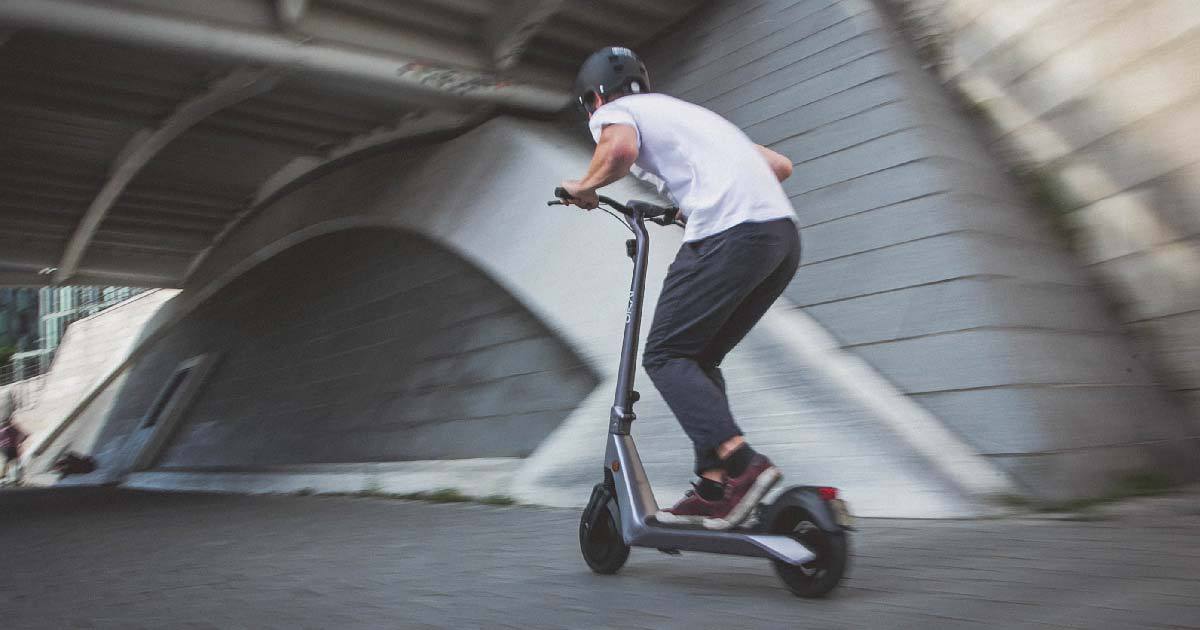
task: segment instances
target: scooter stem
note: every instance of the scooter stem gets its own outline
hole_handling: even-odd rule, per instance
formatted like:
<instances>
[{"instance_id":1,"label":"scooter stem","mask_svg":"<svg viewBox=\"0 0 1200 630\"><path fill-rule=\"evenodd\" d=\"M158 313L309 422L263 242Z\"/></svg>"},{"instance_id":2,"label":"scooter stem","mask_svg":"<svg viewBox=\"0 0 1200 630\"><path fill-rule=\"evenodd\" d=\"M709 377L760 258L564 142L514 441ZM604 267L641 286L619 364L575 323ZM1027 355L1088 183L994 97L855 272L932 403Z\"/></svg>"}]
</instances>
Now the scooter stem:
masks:
<instances>
[{"instance_id":1,"label":"scooter stem","mask_svg":"<svg viewBox=\"0 0 1200 630\"><path fill-rule=\"evenodd\" d=\"M649 237L641 211L634 210L624 217L635 235L636 247L634 254L634 270L627 304L624 335L620 360L615 398L610 417L610 434L629 435L630 425L636 417L632 407L634 401L633 386L636 369L649 243Z\"/></svg>"}]
</instances>

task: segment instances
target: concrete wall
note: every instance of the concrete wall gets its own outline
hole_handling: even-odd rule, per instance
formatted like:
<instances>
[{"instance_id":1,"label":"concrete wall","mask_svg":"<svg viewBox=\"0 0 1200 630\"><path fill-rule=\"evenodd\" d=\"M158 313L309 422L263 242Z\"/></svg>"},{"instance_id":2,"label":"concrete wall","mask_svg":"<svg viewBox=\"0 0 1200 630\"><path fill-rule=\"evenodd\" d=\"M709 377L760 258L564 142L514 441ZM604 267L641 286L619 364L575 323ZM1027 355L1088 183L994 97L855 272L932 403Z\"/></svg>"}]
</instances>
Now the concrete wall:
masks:
<instances>
[{"instance_id":1,"label":"concrete wall","mask_svg":"<svg viewBox=\"0 0 1200 630\"><path fill-rule=\"evenodd\" d=\"M834 333L845 347L860 355L969 442L1044 495L1061 497L1104 492L1115 477L1148 468L1186 477L1196 451L1197 426L1187 427L1106 308L1087 270L1078 265L1044 219L1031 209L935 82L920 66L883 11L871 0L774 0L754 3L715 3L684 21L650 53L648 63L656 88L713 109L741 126L751 138L793 158L796 173L784 185L801 217L805 256L788 296ZM987 13L1003 19L1009 6L1042 4L1017 0L1008 3L950 2L995 7Z\"/></svg>"},{"instance_id":2,"label":"concrete wall","mask_svg":"<svg viewBox=\"0 0 1200 630\"><path fill-rule=\"evenodd\" d=\"M1055 191L1056 202L1072 230L1080 258L1120 304L1120 321L1153 349L1152 362L1168 387L1190 407L1191 432L1200 434L1200 149L1200 5L1190 0L1131 1L1127 0L928 0L919 7L929 12L942 50L942 77L980 107L996 127L995 145L1017 161L1030 163Z\"/></svg>"},{"instance_id":3,"label":"concrete wall","mask_svg":"<svg viewBox=\"0 0 1200 630\"><path fill-rule=\"evenodd\" d=\"M110 450L139 423L178 363L200 354L215 353L219 361L158 465L163 469L260 469L276 465L525 456L593 389L596 380L586 365L501 288L455 254L403 230L359 229L323 235L300 243L239 277L173 326L131 369L100 439L99 451Z\"/></svg>"}]
</instances>

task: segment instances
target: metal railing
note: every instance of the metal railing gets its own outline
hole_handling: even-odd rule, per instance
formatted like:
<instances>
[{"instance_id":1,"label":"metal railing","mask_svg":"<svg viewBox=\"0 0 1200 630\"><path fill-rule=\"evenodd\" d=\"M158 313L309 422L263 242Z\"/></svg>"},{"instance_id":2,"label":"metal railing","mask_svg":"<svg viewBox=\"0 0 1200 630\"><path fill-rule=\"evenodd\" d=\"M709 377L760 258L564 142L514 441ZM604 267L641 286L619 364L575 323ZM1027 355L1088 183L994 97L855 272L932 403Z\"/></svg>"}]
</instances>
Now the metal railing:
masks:
<instances>
[{"instance_id":1,"label":"metal railing","mask_svg":"<svg viewBox=\"0 0 1200 630\"><path fill-rule=\"evenodd\" d=\"M27 352L17 353L12 356L9 361L0 366L0 386L17 383L44 375L49 371L56 350L36 350Z\"/></svg>"}]
</instances>

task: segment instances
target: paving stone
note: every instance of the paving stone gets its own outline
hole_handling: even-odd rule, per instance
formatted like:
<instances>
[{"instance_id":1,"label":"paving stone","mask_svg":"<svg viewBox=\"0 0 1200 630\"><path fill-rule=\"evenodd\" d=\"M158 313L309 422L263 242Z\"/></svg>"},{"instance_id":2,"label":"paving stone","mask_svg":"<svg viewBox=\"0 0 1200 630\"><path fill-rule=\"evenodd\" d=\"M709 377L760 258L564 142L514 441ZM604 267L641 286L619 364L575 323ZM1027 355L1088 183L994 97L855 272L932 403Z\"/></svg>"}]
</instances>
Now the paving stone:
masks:
<instances>
[{"instance_id":1,"label":"paving stone","mask_svg":"<svg viewBox=\"0 0 1200 630\"><path fill-rule=\"evenodd\" d=\"M1144 501L1104 522L1015 519L974 521L865 520L853 539L851 573L841 588L825 601L800 600L788 594L762 560L686 553L680 559L636 549L619 576L594 576L579 558L576 539L577 511L542 508L423 503L364 498L159 494L107 489L78 488L0 493L0 536L5 542L5 571L0 574L0 605L5 611L4 628L643 628L1049 628L1200 627L1200 514L1169 509L1171 501Z\"/></svg>"}]
</instances>

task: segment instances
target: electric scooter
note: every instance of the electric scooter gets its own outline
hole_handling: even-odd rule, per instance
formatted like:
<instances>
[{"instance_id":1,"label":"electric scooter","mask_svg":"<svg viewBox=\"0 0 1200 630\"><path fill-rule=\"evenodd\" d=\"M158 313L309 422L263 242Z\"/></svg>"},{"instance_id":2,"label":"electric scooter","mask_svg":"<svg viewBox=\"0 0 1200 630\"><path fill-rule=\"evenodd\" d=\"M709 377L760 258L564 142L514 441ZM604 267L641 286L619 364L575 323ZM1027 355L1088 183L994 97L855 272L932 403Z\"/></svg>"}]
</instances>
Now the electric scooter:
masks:
<instances>
[{"instance_id":1,"label":"electric scooter","mask_svg":"<svg viewBox=\"0 0 1200 630\"><path fill-rule=\"evenodd\" d=\"M632 408L641 395L633 389L649 246L645 220L665 226L684 225L677 208L666 208L634 199L623 205L603 195L598 200L619 213L636 238L626 241L626 251L634 264L614 404L611 410L602 482L595 485L579 525L580 547L586 563L596 574L615 574L625 563L632 547L655 548L672 556L689 551L769 558L780 578L796 596L822 597L838 585L847 568L848 532L854 528L846 505L833 487L795 486L782 491L772 503L760 503L749 519L736 529L718 531L657 523L654 518L659 509L630 432L636 416ZM570 194L559 186L548 205L564 205Z\"/></svg>"}]
</instances>

